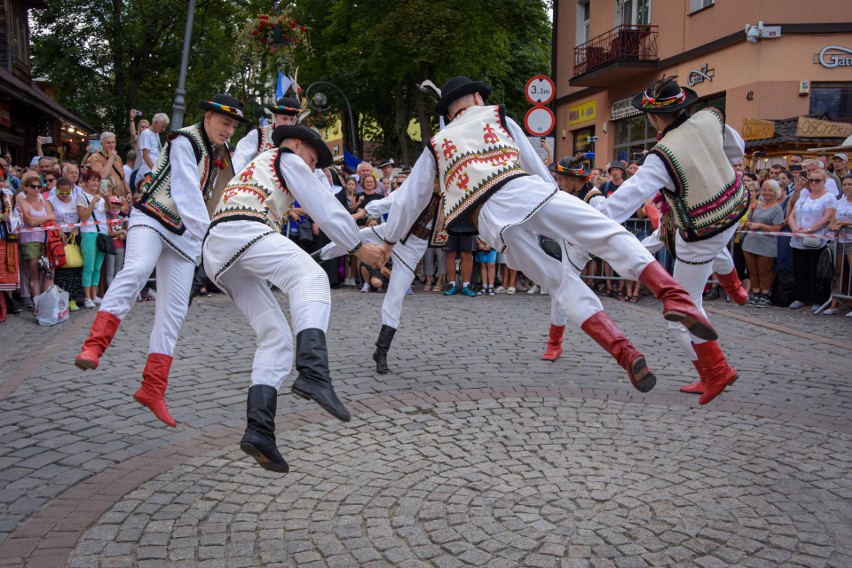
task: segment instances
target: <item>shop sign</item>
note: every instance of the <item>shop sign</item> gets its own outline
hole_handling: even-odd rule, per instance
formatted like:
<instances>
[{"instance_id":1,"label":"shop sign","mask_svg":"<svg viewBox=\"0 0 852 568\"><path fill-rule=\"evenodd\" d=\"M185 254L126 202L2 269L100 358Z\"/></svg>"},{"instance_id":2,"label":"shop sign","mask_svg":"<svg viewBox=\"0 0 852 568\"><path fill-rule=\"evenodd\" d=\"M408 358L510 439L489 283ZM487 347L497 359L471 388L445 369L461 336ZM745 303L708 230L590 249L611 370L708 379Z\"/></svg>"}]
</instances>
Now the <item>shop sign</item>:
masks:
<instances>
[{"instance_id":1,"label":"shop sign","mask_svg":"<svg viewBox=\"0 0 852 568\"><path fill-rule=\"evenodd\" d=\"M741 133L744 140L755 140L772 138L775 134L775 125L774 121L767 120L751 119L747 118L742 121Z\"/></svg>"},{"instance_id":2,"label":"shop sign","mask_svg":"<svg viewBox=\"0 0 852 568\"><path fill-rule=\"evenodd\" d=\"M11 128L12 125L11 120L10 108L8 104L4 103L0 103L0 126Z\"/></svg>"},{"instance_id":3,"label":"shop sign","mask_svg":"<svg viewBox=\"0 0 852 568\"><path fill-rule=\"evenodd\" d=\"M852 49L841 46L833 45L828 45L818 52L820 53L814 54L813 63L818 64L826 68L847 67L852 67Z\"/></svg>"},{"instance_id":4,"label":"shop sign","mask_svg":"<svg viewBox=\"0 0 852 568\"><path fill-rule=\"evenodd\" d=\"M848 123L840 123L799 116L796 133L796 137L831 138L844 138L852 135L852 124Z\"/></svg>"},{"instance_id":5,"label":"shop sign","mask_svg":"<svg viewBox=\"0 0 852 568\"><path fill-rule=\"evenodd\" d=\"M631 105L632 96L613 102L611 105L611 116L610 120L618 120L642 114L642 112Z\"/></svg>"},{"instance_id":6,"label":"shop sign","mask_svg":"<svg viewBox=\"0 0 852 568\"><path fill-rule=\"evenodd\" d=\"M568 108L568 126L596 119L596 101L592 100Z\"/></svg>"},{"instance_id":7,"label":"shop sign","mask_svg":"<svg viewBox=\"0 0 852 568\"><path fill-rule=\"evenodd\" d=\"M687 82L690 86L694 86L705 81L709 81L712 82L715 75L715 69L709 69L709 64L704 64L696 70L690 70L687 78Z\"/></svg>"}]
</instances>

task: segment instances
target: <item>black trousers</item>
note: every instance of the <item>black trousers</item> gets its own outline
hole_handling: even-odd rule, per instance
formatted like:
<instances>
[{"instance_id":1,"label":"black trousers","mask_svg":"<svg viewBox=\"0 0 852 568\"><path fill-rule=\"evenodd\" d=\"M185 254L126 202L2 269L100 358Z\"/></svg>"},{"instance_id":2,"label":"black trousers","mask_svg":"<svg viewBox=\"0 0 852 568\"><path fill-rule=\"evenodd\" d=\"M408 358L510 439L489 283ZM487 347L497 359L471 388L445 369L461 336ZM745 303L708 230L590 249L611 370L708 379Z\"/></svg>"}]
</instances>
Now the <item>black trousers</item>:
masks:
<instances>
[{"instance_id":1,"label":"black trousers","mask_svg":"<svg viewBox=\"0 0 852 568\"><path fill-rule=\"evenodd\" d=\"M821 304L827 300L830 294L830 287L816 279L816 269L818 261L823 249L800 249L792 248L793 273L795 282L795 299L806 303Z\"/></svg>"}]
</instances>

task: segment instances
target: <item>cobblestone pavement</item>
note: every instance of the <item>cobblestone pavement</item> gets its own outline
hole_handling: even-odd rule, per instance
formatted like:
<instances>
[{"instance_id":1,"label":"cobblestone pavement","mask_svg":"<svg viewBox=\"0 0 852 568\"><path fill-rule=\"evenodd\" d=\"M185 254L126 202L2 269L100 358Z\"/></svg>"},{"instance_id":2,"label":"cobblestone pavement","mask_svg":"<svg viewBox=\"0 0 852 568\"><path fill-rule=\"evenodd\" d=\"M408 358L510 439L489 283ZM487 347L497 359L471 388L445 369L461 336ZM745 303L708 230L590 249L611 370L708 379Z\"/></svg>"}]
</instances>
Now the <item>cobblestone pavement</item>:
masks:
<instances>
[{"instance_id":1,"label":"cobblestone pavement","mask_svg":"<svg viewBox=\"0 0 852 568\"><path fill-rule=\"evenodd\" d=\"M605 305L646 357L659 378L656 388L644 396L631 388L624 372L586 336L571 329L566 335L566 352L555 364L539 360L547 335L549 297L520 295L472 299L419 292L408 298L389 359L390 375L375 375L370 356L378 330L381 295L335 290L329 345L337 391L353 412L353 422L341 424L308 402L283 393L279 401L278 442L292 469L283 476L264 471L239 450L254 342L251 331L225 296L203 297L191 308L178 349L167 398L179 428L166 429L132 399L144 361L154 303L136 304L97 371L84 373L71 365L95 313L84 310L54 329L37 327L29 314L9 318L0 331L0 566L53 567L438 566L852 566L852 318L709 303L707 308L742 379L707 407L676 390L696 373L670 341L657 303L648 297L634 305L604 299Z\"/></svg>"}]
</instances>

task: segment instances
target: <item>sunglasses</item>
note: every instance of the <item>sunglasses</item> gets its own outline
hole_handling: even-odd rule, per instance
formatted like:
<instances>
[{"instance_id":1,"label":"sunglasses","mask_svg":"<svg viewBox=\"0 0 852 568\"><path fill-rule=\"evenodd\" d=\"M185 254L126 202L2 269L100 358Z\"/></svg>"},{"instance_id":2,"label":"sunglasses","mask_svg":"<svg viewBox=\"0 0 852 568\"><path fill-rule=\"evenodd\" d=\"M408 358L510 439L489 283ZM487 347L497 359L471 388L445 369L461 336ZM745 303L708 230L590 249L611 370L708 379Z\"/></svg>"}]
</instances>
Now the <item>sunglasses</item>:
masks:
<instances>
[{"instance_id":1,"label":"sunglasses","mask_svg":"<svg viewBox=\"0 0 852 568\"><path fill-rule=\"evenodd\" d=\"M71 195L72 192L70 191L57 191L56 194L59 195L63 196L67 195Z\"/></svg>"},{"instance_id":2,"label":"sunglasses","mask_svg":"<svg viewBox=\"0 0 852 568\"><path fill-rule=\"evenodd\" d=\"M56 180L56 178L45 178L45 181L48 183L55 182Z\"/></svg>"},{"instance_id":3,"label":"sunglasses","mask_svg":"<svg viewBox=\"0 0 852 568\"><path fill-rule=\"evenodd\" d=\"M39 183L32 183L28 184L28 187L35 188L40 188L41 186L41 184Z\"/></svg>"},{"instance_id":4,"label":"sunglasses","mask_svg":"<svg viewBox=\"0 0 852 568\"><path fill-rule=\"evenodd\" d=\"M819 183L824 182L824 180L817 178L808 178L808 182L811 183Z\"/></svg>"}]
</instances>

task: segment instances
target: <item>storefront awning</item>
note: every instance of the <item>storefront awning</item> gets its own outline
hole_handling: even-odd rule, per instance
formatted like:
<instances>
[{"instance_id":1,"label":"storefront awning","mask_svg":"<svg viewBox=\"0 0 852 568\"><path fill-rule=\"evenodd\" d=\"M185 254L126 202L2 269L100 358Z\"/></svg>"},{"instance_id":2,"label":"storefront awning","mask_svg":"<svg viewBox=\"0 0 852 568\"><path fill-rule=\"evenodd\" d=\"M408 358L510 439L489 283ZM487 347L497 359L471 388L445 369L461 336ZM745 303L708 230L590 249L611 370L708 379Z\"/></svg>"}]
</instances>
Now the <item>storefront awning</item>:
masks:
<instances>
[{"instance_id":1,"label":"storefront awning","mask_svg":"<svg viewBox=\"0 0 852 568\"><path fill-rule=\"evenodd\" d=\"M753 150L760 149L764 150L782 147L788 149L806 150L818 146L835 146L842 142L845 137L810 137L796 136L800 117L785 119L765 122L774 122L774 137L746 140L746 150ZM814 118L820 120L827 120L826 114L807 115L807 118Z\"/></svg>"},{"instance_id":2,"label":"storefront awning","mask_svg":"<svg viewBox=\"0 0 852 568\"><path fill-rule=\"evenodd\" d=\"M0 92L12 98L21 104L33 107L64 122L69 123L89 133L96 133L95 129L48 96L37 87L19 79L5 69L0 66Z\"/></svg>"}]
</instances>

